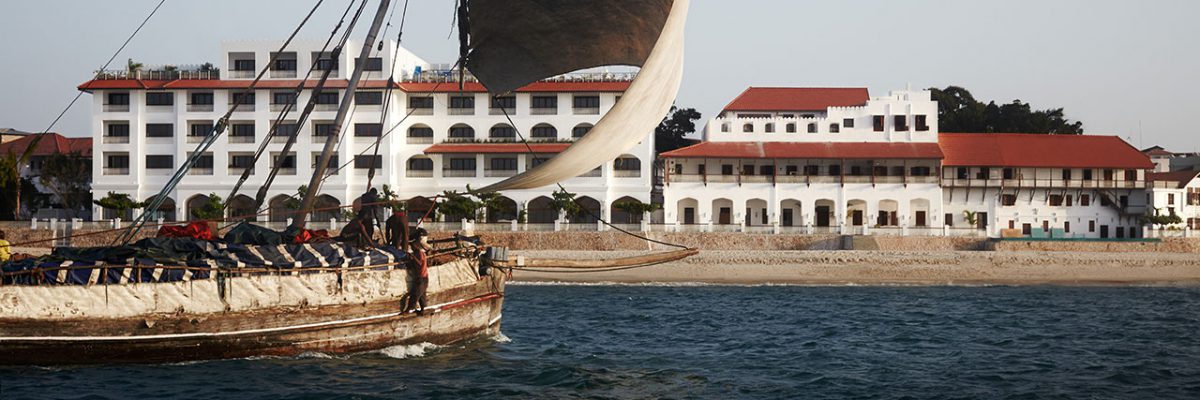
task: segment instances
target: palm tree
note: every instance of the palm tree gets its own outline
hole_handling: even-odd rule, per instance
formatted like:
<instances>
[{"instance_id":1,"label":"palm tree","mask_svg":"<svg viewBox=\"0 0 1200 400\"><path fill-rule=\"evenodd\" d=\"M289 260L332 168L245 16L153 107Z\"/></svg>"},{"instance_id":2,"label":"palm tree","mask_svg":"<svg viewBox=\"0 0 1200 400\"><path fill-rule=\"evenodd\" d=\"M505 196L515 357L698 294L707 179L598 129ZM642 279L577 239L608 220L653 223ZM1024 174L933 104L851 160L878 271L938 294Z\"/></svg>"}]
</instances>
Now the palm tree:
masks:
<instances>
[{"instance_id":1,"label":"palm tree","mask_svg":"<svg viewBox=\"0 0 1200 400\"><path fill-rule=\"evenodd\" d=\"M141 71L144 65L142 63L136 62L131 58L127 60L127 70L129 77L133 78Z\"/></svg>"}]
</instances>

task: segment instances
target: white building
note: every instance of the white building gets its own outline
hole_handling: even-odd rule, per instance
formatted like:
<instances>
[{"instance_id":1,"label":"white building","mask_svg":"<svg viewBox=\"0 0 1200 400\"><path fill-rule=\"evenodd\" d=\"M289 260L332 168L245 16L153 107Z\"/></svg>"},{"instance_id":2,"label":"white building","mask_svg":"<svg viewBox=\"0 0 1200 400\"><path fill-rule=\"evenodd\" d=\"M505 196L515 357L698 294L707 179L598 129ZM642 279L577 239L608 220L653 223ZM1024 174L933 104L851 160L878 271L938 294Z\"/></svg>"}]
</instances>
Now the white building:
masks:
<instances>
[{"instance_id":1,"label":"white building","mask_svg":"<svg viewBox=\"0 0 1200 400\"><path fill-rule=\"evenodd\" d=\"M493 103L480 84L468 81L461 89L456 76L424 61L392 42L370 57L336 156L337 165L349 165L326 180L317 207L347 204L367 190L367 169L373 164L378 168L372 186L388 185L405 198L431 197L446 191L485 186L521 172L545 158L551 157L588 131L613 106L633 78L627 74L573 74L533 84ZM134 74L114 71L79 87L93 94L94 170L93 197L100 198L111 192L125 193L140 201L154 196L220 118L271 59L282 41L223 42L221 63L217 68L144 70ZM308 181L331 126L361 44L352 42L337 60L329 59L317 42L295 42L271 64L269 72L231 117L230 126L171 195L161 212L166 220L182 220L212 192L225 198L287 104L296 106L282 124L241 193L230 202L230 215L252 215L253 196L276 161L284 164L267 197L270 215L259 220L283 221L288 217L283 201ZM653 149L652 136L625 155L591 173L563 183L596 213L611 217L612 204L622 199L649 202ZM519 210L528 210L530 223L552 222L556 216L547 207L552 188L502 193L512 206L505 212L492 212L489 221L515 219ZM318 97L315 111L302 127L295 123L324 69L334 69L324 93ZM537 156L530 155L518 139L514 128L533 141ZM285 156L280 154L287 138L283 134L297 134L296 146ZM387 100L388 78L394 71L397 80ZM306 90L296 99L291 93L302 83ZM314 221L328 220L332 213L318 213ZM382 134L377 157L371 148ZM517 126L510 126L503 112L507 111ZM97 209L94 218L112 217ZM390 101L387 114L382 104ZM317 70L305 76L314 64Z\"/></svg>"},{"instance_id":2,"label":"white building","mask_svg":"<svg viewBox=\"0 0 1200 400\"><path fill-rule=\"evenodd\" d=\"M1200 171L1177 171L1175 172L1161 172L1148 174L1147 179L1151 185L1151 204L1152 210L1160 215L1178 215L1183 223L1155 228L1180 229L1187 228L1192 230L1200 229Z\"/></svg>"},{"instance_id":3,"label":"white building","mask_svg":"<svg viewBox=\"0 0 1200 400\"><path fill-rule=\"evenodd\" d=\"M681 225L700 225L704 229L760 229L857 234L975 234L992 236L1056 236L1078 238L1141 237L1140 220L1146 211L1146 173L1155 167L1148 158L1117 137L1002 134L939 134L936 105L928 91L896 91L885 97L870 98L864 89L750 88L736 99L716 118L709 121L701 144L663 154L669 169L664 193L666 222Z\"/></svg>"}]
</instances>

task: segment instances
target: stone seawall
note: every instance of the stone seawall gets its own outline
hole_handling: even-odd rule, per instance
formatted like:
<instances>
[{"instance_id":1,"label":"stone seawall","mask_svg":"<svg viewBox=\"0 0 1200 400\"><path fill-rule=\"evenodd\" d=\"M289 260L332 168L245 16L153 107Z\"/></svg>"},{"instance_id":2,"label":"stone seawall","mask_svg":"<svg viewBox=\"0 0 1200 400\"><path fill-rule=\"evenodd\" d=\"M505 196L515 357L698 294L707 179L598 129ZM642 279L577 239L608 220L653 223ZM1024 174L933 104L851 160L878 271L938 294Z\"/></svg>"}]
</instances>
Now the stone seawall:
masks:
<instances>
[{"instance_id":1,"label":"stone seawall","mask_svg":"<svg viewBox=\"0 0 1200 400\"><path fill-rule=\"evenodd\" d=\"M997 241L988 243L988 250L1007 252L1044 251L1063 252L1131 253L1140 252L1183 253L1200 253L1200 239L1166 238L1158 242L1065 242L1043 241Z\"/></svg>"}]
</instances>

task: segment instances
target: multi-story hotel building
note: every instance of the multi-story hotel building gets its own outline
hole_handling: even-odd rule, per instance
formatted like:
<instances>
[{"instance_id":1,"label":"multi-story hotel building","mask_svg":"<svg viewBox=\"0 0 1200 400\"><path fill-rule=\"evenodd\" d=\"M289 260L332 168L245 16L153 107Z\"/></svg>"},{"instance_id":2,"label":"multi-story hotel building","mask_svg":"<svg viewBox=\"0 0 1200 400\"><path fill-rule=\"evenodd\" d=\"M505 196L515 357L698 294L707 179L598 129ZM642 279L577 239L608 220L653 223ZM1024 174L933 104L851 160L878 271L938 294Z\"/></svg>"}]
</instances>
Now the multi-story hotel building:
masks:
<instances>
[{"instance_id":1,"label":"multi-story hotel building","mask_svg":"<svg viewBox=\"0 0 1200 400\"><path fill-rule=\"evenodd\" d=\"M865 89L751 88L729 104L721 114L709 121L701 144L663 154L667 167L664 209L667 223L714 229L725 226L816 232L919 234L985 234L991 236L1140 237L1141 218L1147 210L1146 173L1154 168L1149 159L1117 137L997 134L939 134L936 106L928 91L896 91L884 97L870 98Z\"/></svg>"},{"instance_id":2,"label":"multi-story hotel building","mask_svg":"<svg viewBox=\"0 0 1200 400\"><path fill-rule=\"evenodd\" d=\"M347 50L334 60L315 42L294 43L268 66L281 41L223 42L221 65L187 69L166 68L128 72L103 73L78 88L93 94L94 170L93 196L99 198L116 191L142 201L155 195L234 102L241 102L225 133L206 151L159 212L166 220L182 220L212 192L225 198L245 168L254 170L241 194L229 200L229 215L253 215L253 195L273 166L280 165L280 174L266 198L270 213L259 220L284 221L288 216L284 202L309 180L315 162L328 135L351 72L359 61ZM317 207L348 204L368 189L368 168L377 168L372 187L388 185L404 199L433 196L448 190L463 191L468 184L476 188L513 176L562 151L599 121L629 86L631 74L592 73L567 75L529 85L494 101L479 84L470 80L460 86L456 73L431 65L391 41L365 61L363 80L356 94L334 162L343 168L326 179ZM563 183L595 215L612 216L612 203L625 200L649 201L653 146L651 131L647 140L625 155L589 173ZM501 193L510 206L487 216L490 222L515 219L520 210L526 211L530 223L552 223L558 216L548 208L552 188ZM295 122L310 97L317 95L315 113L301 126ZM278 127L276 138L265 138L287 105L296 106ZM270 70L249 96L240 95L265 66ZM323 93L311 90L325 70L333 71ZM268 152L259 162L252 165L253 153L266 140ZM296 135L296 145L289 154L280 154L288 135ZM518 131L532 142L533 155L519 139ZM97 208L94 218L110 218L112 213ZM314 215L313 221L329 220L333 214ZM396 82L389 92L387 77L395 75ZM300 84L306 89L297 97L292 94ZM356 50L361 43L351 43L347 48ZM378 155L371 147L379 140ZM506 112L517 126L509 125Z\"/></svg>"}]
</instances>

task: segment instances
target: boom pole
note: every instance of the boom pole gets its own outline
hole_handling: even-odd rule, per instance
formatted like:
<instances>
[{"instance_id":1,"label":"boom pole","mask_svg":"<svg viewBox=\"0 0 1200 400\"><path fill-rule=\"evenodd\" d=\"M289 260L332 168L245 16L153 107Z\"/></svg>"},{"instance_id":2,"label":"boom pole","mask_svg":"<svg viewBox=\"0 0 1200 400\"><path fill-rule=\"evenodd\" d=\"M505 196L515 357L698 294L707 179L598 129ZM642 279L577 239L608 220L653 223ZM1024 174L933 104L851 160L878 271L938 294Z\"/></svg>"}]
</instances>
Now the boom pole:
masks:
<instances>
[{"instance_id":1,"label":"boom pole","mask_svg":"<svg viewBox=\"0 0 1200 400\"><path fill-rule=\"evenodd\" d=\"M391 2L390 0L381 0L379 7L364 42L359 56L355 62L355 68L341 100L332 131L327 138L321 155L301 203L300 212L290 227L299 229L304 227L308 216L308 211L312 209L324 175L338 142L341 130L348 116L350 104L353 99L365 66L365 61L369 56L378 35Z\"/></svg>"}]
</instances>

